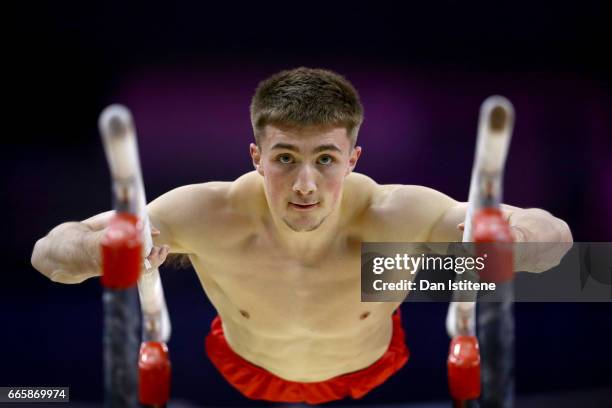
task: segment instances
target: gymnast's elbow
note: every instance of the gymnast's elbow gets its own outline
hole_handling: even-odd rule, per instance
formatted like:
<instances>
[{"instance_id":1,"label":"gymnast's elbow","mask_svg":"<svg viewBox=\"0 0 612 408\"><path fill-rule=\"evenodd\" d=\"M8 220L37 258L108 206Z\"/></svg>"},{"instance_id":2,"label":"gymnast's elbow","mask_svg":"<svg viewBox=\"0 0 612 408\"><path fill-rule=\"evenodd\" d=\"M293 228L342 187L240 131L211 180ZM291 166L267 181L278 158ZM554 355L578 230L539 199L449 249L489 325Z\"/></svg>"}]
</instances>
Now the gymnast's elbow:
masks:
<instances>
[{"instance_id":1,"label":"gymnast's elbow","mask_svg":"<svg viewBox=\"0 0 612 408\"><path fill-rule=\"evenodd\" d=\"M54 259L50 249L51 242L49 241L49 237L43 237L36 242L31 256L31 263L34 268L43 275L52 281L57 283L68 284L75 284L80 283L91 277L98 276L100 271L86 270L90 268L81 268L74 265L68 265Z\"/></svg>"},{"instance_id":2,"label":"gymnast's elbow","mask_svg":"<svg viewBox=\"0 0 612 408\"><path fill-rule=\"evenodd\" d=\"M573 235L569 226L565 221L559 218L557 218L558 222L558 228L560 237L559 242L572 243L574 242L573 237Z\"/></svg>"},{"instance_id":3,"label":"gymnast's elbow","mask_svg":"<svg viewBox=\"0 0 612 408\"><path fill-rule=\"evenodd\" d=\"M49 263L44 254L47 243L45 242L45 238L40 238L42 239L37 240L34 246L31 257L31 265L38 271L45 276L49 276Z\"/></svg>"}]
</instances>

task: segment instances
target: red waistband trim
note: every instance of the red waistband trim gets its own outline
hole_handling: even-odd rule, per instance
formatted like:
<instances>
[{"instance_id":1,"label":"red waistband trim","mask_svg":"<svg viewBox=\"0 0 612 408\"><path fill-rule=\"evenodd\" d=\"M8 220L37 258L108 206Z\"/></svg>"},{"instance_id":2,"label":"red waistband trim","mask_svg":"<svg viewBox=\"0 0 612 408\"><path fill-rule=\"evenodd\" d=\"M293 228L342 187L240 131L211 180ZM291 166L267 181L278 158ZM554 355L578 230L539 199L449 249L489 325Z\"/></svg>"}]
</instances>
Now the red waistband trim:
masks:
<instances>
[{"instance_id":1,"label":"red waistband trim","mask_svg":"<svg viewBox=\"0 0 612 408\"><path fill-rule=\"evenodd\" d=\"M205 344L207 353L212 362L227 381L245 396L251 399L264 400L278 402L304 402L312 404L318 404L348 397L355 399L361 398L373 389L384 382L401 368L409 360L409 351L405 343L405 335L401 323L401 317L398 309L393 315L393 334L388 348L384 355L371 365L361 370L332 378L324 381L303 383L285 380L246 360L234 352L229 346L224 335L220 318L216 316L211 325L211 330L206 339Z\"/></svg>"}]
</instances>

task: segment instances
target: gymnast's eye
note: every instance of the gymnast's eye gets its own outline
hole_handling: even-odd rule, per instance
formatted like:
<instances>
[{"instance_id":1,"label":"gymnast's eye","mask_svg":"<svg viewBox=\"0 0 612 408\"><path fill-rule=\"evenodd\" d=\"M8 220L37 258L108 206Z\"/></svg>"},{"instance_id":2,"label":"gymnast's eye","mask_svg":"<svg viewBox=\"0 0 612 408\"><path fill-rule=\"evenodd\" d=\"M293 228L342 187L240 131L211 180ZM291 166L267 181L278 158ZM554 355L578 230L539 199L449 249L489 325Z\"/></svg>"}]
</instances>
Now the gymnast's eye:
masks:
<instances>
[{"instance_id":1,"label":"gymnast's eye","mask_svg":"<svg viewBox=\"0 0 612 408\"><path fill-rule=\"evenodd\" d=\"M292 155L285 153L283 154L281 154L276 157L276 160L282 164L290 164L294 162Z\"/></svg>"},{"instance_id":2,"label":"gymnast's eye","mask_svg":"<svg viewBox=\"0 0 612 408\"><path fill-rule=\"evenodd\" d=\"M331 164L334 160L332 156L328 155L323 155L318 158L317 163L323 165L327 165Z\"/></svg>"}]
</instances>

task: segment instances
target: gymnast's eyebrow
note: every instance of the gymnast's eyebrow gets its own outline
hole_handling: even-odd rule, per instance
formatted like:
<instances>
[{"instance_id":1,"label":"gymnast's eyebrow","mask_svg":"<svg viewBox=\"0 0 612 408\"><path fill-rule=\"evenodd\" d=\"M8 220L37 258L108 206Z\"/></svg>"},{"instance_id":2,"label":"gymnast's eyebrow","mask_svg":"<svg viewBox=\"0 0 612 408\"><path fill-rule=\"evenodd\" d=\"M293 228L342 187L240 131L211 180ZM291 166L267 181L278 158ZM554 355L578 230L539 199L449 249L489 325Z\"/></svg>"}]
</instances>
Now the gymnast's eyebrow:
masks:
<instances>
[{"instance_id":1,"label":"gymnast's eyebrow","mask_svg":"<svg viewBox=\"0 0 612 408\"><path fill-rule=\"evenodd\" d=\"M327 145L323 145L316 147L317 148L313 149L313 153L316 153L329 150L337 152L342 153L342 150L340 148L333 144L325 144Z\"/></svg>"},{"instance_id":2,"label":"gymnast's eyebrow","mask_svg":"<svg viewBox=\"0 0 612 408\"><path fill-rule=\"evenodd\" d=\"M342 151L340 148L333 144L324 144L326 145L321 145L313 149L312 153L316 153L329 150L339 152L341 153ZM298 147L294 145L285 143L277 143L271 147L271 150L275 150L280 149L288 150L296 152L300 151Z\"/></svg>"},{"instance_id":3,"label":"gymnast's eyebrow","mask_svg":"<svg viewBox=\"0 0 612 408\"><path fill-rule=\"evenodd\" d=\"M271 147L271 150L280 150L280 149L284 150L288 150L292 151L299 152L299 148L291 144L283 143L277 143Z\"/></svg>"}]
</instances>

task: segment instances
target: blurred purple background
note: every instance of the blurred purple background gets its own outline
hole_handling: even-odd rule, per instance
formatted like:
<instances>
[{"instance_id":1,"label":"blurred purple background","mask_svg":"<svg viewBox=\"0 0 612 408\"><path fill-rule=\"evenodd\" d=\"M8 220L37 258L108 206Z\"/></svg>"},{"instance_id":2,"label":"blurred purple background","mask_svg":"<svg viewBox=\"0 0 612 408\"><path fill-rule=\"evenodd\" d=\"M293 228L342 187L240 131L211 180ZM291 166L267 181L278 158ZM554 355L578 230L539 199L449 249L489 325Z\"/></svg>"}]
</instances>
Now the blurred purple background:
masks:
<instances>
[{"instance_id":1,"label":"blurred purple background","mask_svg":"<svg viewBox=\"0 0 612 408\"><path fill-rule=\"evenodd\" d=\"M365 150L356 169L383 183L423 184L463 201L467 198L480 103L489 95L502 94L514 102L516 123L506 171L505 202L522 207L541 207L568 221L576 241L612 241L612 106L607 59L610 15L602 2L581 2L578 7L504 3L467 9L451 1L416 7L303 4L299 10L269 5L164 7L127 5L112 1L93 5L46 5L34 10L18 10L13 21L7 98L12 104L2 150L8 166L1 185L7 208L3 238L5 277L0 285L0 385L69 385L74 400L102 399L100 287L95 279L75 287L49 282L29 265L33 243L62 221L81 220L111 207L109 176L97 130L97 115L108 103L123 102L133 111L138 132L144 178L149 200L179 185L215 180L231 180L252 169L247 146L253 140L247 109L257 82L277 71L302 65L332 69L346 76L360 92L366 117L357 143ZM610 345L612 334L611 304L517 304L516 309L517 333L517 391L520 395L612 385ZM191 270L167 270L163 276L175 331L170 345L174 366L174 396L212 405L246 404L245 400L222 380L204 355L203 340L214 313ZM445 360L449 342L444 331L445 304L412 304L403 306L412 359L405 369L363 400L365 404L446 399Z\"/></svg>"}]
</instances>

